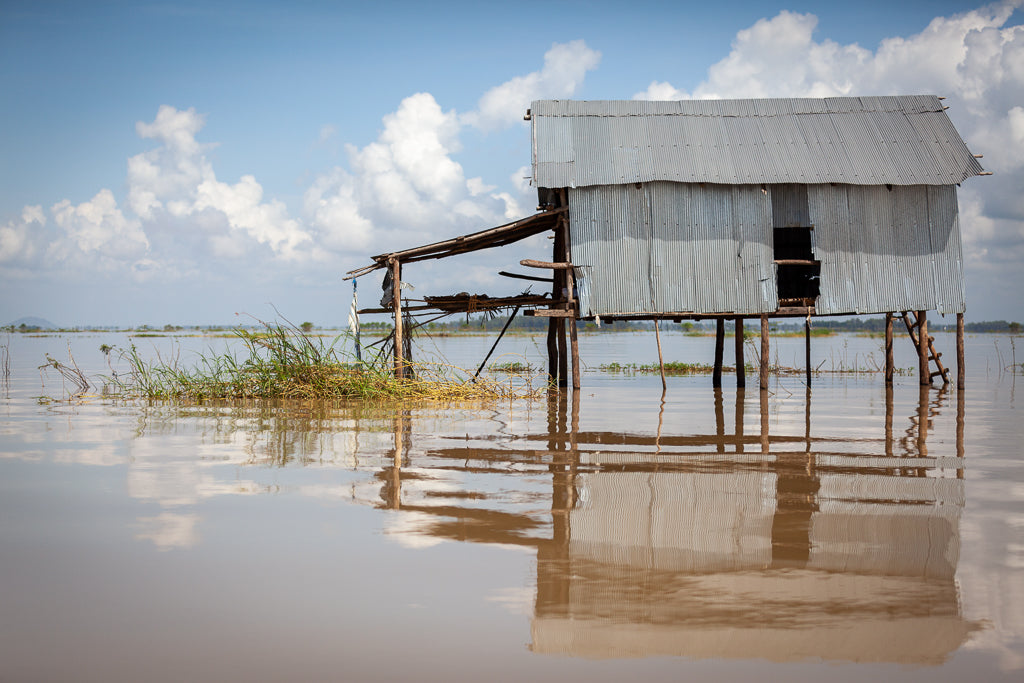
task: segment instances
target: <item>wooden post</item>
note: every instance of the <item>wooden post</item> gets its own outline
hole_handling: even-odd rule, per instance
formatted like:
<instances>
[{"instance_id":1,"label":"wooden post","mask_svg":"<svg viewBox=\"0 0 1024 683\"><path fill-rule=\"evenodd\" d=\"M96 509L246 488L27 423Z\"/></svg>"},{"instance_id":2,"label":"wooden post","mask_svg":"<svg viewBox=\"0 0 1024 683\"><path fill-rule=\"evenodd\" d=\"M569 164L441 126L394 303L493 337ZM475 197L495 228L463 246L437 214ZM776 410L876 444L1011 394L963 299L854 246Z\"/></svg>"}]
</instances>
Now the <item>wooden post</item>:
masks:
<instances>
[{"instance_id":1,"label":"wooden post","mask_svg":"<svg viewBox=\"0 0 1024 683\"><path fill-rule=\"evenodd\" d=\"M573 292L574 288L574 278L572 269L566 270L567 298L569 302L570 310L573 314L569 319L569 328L571 359L572 381L572 386L574 390L580 389L580 360L579 356L575 300Z\"/></svg>"},{"instance_id":2,"label":"wooden post","mask_svg":"<svg viewBox=\"0 0 1024 683\"><path fill-rule=\"evenodd\" d=\"M401 265L399 259L392 259L390 262L392 279L394 322L394 373L396 378L402 378L404 374L402 315L401 306Z\"/></svg>"},{"instance_id":3,"label":"wooden post","mask_svg":"<svg viewBox=\"0 0 1024 683\"><path fill-rule=\"evenodd\" d=\"M737 380L737 388L741 389L745 388L745 374L743 318L738 317L734 319L735 333L734 345Z\"/></svg>"},{"instance_id":4,"label":"wooden post","mask_svg":"<svg viewBox=\"0 0 1024 683\"><path fill-rule=\"evenodd\" d=\"M964 320L963 313L957 313L956 318L957 322L956 333L957 376L957 387L958 391L964 390L965 384L965 359L964 336Z\"/></svg>"},{"instance_id":5,"label":"wooden post","mask_svg":"<svg viewBox=\"0 0 1024 683\"><path fill-rule=\"evenodd\" d=\"M808 389L811 385L812 379L811 352L811 339L810 320L809 317L805 320L805 346L806 378L806 382Z\"/></svg>"},{"instance_id":6,"label":"wooden post","mask_svg":"<svg viewBox=\"0 0 1024 683\"><path fill-rule=\"evenodd\" d=\"M546 344L548 359L548 368L549 382L553 387L557 382L558 355L557 340L557 318L549 318L548 330Z\"/></svg>"},{"instance_id":7,"label":"wooden post","mask_svg":"<svg viewBox=\"0 0 1024 683\"><path fill-rule=\"evenodd\" d=\"M929 343L926 310L917 310L918 328L918 348L919 364L920 386L931 386L931 380L929 362Z\"/></svg>"},{"instance_id":8,"label":"wooden post","mask_svg":"<svg viewBox=\"0 0 1024 683\"><path fill-rule=\"evenodd\" d=\"M565 318L558 318L557 333L558 357L558 388L566 388L568 385L568 352L567 347L566 324Z\"/></svg>"},{"instance_id":9,"label":"wooden post","mask_svg":"<svg viewBox=\"0 0 1024 683\"><path fill-rule=\"evenodd\" d=\"M721 388L724 341L724 319L718 318L716 321L716 330L715 357L713 373L713 388Z\"/></svg>"},{"instance_id":10,"label":"wooden post","mask_svg":"<svg viewBox=\"0 0 1024 683\"><path fill-rule=\"evenodd\" d=\"M761 334L760 367L760 389L765 392L768 388L769 362L769 324L767 315L761 315Z\"/></svg>"},{"instance_id":11,"label":"wooden post","mask_svg":"<svg viewBox=\"0 0 1024 683\"><path fill-rule=\"evenodd\" d=\"M568 387L568 358L565 318L559 318L556 327L556 337L558 352L558 376L557 387L562 388ZM565 233L561 223L556 227L553 248L553 261L557 263L566 263L565 252ZM563 301L567 299L567 285L566 270L557 269L553 271L554 287L554 298L558 301Z\"/></svg>"},{"instance_id":12,"label":"wooden post","mask_svg":"<svg viewBox=\"0 0 1024 683\"><path fill-rule=\"evenodd\" d=\"M574 391L579 389L581 385L581 376L577 331L578 308L575 297L575 285L574 272L571 267L565 271L567 295L572 316L569 320L570 344L572 372L572 384ZM562 252L564 263L572 264L571 236L568 213L562 215L560 223L563 235ZM567 192L564 188L560 190L561 202L562 206L568 206Z\"/></svg>"},{"instance_id":13,"label":"wooden post","mask_svg":"<svg viewBox=\"0 0 1024 683\"><path fill-rule=\"evenodd\" d=\"M890 386L893 384L894 374L893 337L893 314L889 311L885 316L885 383Z\"/></svg>"},{"instance_id":14,"label":"wooden post","mask_svg":"<svg viewBox=\"0 0 1024 683\"><path fill-rule=\"evenodd\" d=\"M667 388L663 358L662 349L660 340L659 323L658 319L654 319L654 323L659 360L659 364L663 389L663 393Z\"/></svg>"}]
</instances>

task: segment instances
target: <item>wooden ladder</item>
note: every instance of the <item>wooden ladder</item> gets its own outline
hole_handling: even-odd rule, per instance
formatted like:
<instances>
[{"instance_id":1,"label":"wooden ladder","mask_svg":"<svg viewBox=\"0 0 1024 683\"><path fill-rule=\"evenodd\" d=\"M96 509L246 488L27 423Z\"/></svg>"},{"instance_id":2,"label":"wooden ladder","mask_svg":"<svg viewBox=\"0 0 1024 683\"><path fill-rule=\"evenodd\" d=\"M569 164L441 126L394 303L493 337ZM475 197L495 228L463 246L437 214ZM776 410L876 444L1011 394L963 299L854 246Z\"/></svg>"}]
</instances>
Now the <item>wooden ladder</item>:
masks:
<instances>
[{"instance_id":1,"label":"wooden ladder","mask_svg":"<svg viewBox=\"0 0 1024 683\"><path fill-rule=\"evenodd\" d=\"M929 372L929 380L939 376L942 378L943 384L949 384L949 370L942 365L941 360L942 353L936 351L934 344L934 337L929 335L927 341L929 353L928 360L934 363L937 369ZM919 348L919 333L920 323L916 311L903 311L901 315L915 348Z\"/></svg>"}]
</instances>

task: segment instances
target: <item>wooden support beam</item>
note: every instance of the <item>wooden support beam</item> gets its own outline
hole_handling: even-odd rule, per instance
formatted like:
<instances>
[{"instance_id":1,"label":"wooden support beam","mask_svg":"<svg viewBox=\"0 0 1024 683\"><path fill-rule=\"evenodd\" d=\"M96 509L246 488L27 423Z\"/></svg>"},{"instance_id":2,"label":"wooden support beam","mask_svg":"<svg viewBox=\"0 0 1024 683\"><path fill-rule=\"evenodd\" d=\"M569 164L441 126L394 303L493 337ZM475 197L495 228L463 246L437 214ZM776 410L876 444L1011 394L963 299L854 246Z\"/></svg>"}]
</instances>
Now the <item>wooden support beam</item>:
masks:
<instances>
[{"instance_id":1,"label":"wooden support beam","mask_svg":"<svg viewBox=\"0 0 1024 683\"><path fill-rule=\"evenodd\" d=\"M775 259L774 263L778 265L796 265L815 266L820 265L820 261L816 260L794 259Z\"/></svg>"},{"instance_id":2,"label":"wooden support beam","mask_svg":"<svg viewBox=\"0 0 1024 683\"><path fill-rule=\"evenodd\" d=\"M964 320L963 313L956 313L956 345L957 367L957 388L959 392L965 388L965 359L964 336Z\"/></svg>"},{"instance_id":3,"label":"wooden support beam","mask_svg":"<svg viewBox=\"0 0 1024 683\"><path fill-rule=\"evenodd\" d=\"M885 383L889 386L893 385L894 373L893 331L893 313L885 313Z\"/></svg>"},{"instance_id":4,"label":"wooden support beam","mask_svg":"<svg viewBox=\"0 0 1024 683\"><path fill-rule=\"evenodd\" d=\"M735 337L734 341L735 357L737 380L737 388L741 389L745 388L745 373L744 350L744 327L743 318L737 317L734 322L735 328Z\"/></svg>"},{"instance_id":5,"label":"wooden support beam","mask_svg":"<svg viewBox=\"0 0 1024 683\"><path fill-rule=\"evenodd\" d=\"M511 278L532 281L549 283L553 283L553 278L549 278L533 276L523 274L513 273L505 271L498 271L499 275Z\"/></svg>"},{"instance_id":6,"label":"wooden support beam","mask_svg":"<svg viewBox=\"0 0 1024 683\"><path fill-rule=\"evenodd\" d=\"M760 390L765 392L768 388L769 374L769 324L767 315L761 315L761 338L760 361Z\"/></svg>"},{"instance_id":7,"label":"wooden support beam","mask_svg":"<svg viewBox=\"0 0 1024 683\"><path fill-rule=\"evenodd\" d=\"M925 310L917 311L919 371L921 386L930 386L932 380L929 365L929 341L927 323L927 314Z\"/></svg>"},{"instance_id":8,"label":"wooden support beam","mask_svg":"<svg viewBox=\"0 0 1024 683\"><path fill-rule=\"evenodd\" d=\"M805 321L805 353L806 375L806 383L809 389L812 382L811 347L811 336L810 321L809 317Z\"/></svg>"},{"instance_id":9,"label":"wooden support beam","mask_svg":"<svg viewBox=\"0 0 1024 683\"><path fill-rule=\"evenodd\" d=\"M401 305L401 262L397 259L391 259L390 264L392 279L392 300L394 319L394 373L396 378L402 378L404 374L403 343L403 325Z\"/></svg>"},{"instance_id":10,"label":"wooden support beam","mask_svg":"<svg viewBox=\"0 0 1024 683\"><path fill-rule=\"evenodd\" d=\"M573 267L571 263L565 262L547 262L531 259L523 259L519 263L525 267L529 267L545 269L562 270L568 270Z\"/></svg>"},{"instance_id":11,"label":"wooden support beam","mask_svg":"<svg viewBox=\"0 0 1024 683\"><path fill-rule=\"evenodd\" d=\"M535 309L525 311L524 315L531 317L562 318L574 318L575 316L574 312L569 310L551 309Z\"/></svg>"},{"instance_id":12,"label":"wooden support beam","mask_svg":"<svg viewBox=\"0 0 1024 683\"><path fill-rule=\"evenodd\" d=\"M715 359L713 373L713 388L721 388L724 342L724 318L717 318L716 324Z\"/></svg>"}]
</instances>

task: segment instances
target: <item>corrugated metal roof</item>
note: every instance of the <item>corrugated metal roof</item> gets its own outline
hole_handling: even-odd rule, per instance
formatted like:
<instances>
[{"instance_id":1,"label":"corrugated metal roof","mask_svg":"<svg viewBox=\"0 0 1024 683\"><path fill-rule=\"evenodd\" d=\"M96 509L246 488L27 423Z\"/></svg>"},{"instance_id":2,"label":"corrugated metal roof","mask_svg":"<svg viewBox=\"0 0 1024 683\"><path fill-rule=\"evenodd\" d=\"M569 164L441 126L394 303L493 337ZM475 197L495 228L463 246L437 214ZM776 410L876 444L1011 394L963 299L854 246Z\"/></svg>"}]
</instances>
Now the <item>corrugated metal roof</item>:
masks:
<instances>
[{"instance_id":1,"label":"corrugated metal roof","mask_svg":"<svg viewBox=\"0 0 1024 683\"><path fill-rule=\"evenodd\" d=\"M789 183L837 183L867 185L953 185L984 171L950 122L938 97L929 95L804 99L688 100L671 102L547 100L532 102L534 184L539 187L575 187L656 181L699 182L730 184Z\"/></svg>"}]
</instances>

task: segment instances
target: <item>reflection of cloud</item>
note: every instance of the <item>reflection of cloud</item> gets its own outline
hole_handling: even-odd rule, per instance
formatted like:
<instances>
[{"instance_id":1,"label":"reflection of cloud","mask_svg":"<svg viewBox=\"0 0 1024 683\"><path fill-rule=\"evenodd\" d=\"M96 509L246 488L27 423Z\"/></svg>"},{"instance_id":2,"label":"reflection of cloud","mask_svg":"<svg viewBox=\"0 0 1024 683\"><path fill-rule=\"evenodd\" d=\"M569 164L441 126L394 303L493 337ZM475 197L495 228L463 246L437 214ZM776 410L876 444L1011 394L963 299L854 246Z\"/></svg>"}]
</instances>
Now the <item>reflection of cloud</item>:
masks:
<instances>
[{"instance_id":1,"label":"reflection of cloud","mask_svg":"<svg viewBox=\"0 0 1024 683\"><path fill-rule=\"evenodd\" d=\"M410 511L403 511L398 514L389 515L384 524L384 534L404 547L414 549L431 547L442 543L445 539L430 534L432 526L436 521L435 517L428 514Z\"/></svg>"},{"instance_id":2,"label":"reflection of cloud","mask_svg":"<svg viewBox=\"0 0 1024 683\"><path fill-rule=\"evenodd\" d=\"M137 521L140 531L134 537L139 540L150 540L162 551L178 548L188 548L194 546L198 541L198 534L196 526L200 519L198 514L180 514L165 512L153 517L140 517Z\"/></svg>"},{"instance_id":3,"label":"reflection of cloud","mask_svg":"<svg viewBox=\"0 0 1024 683\"><path fill-rule=\"evenodd\" d=\"M534 588L514 586L495 590L485 597L485 601L496 604L505 610L516 615L532 616L536 597Z\"/></svg>"}]
</instances>

